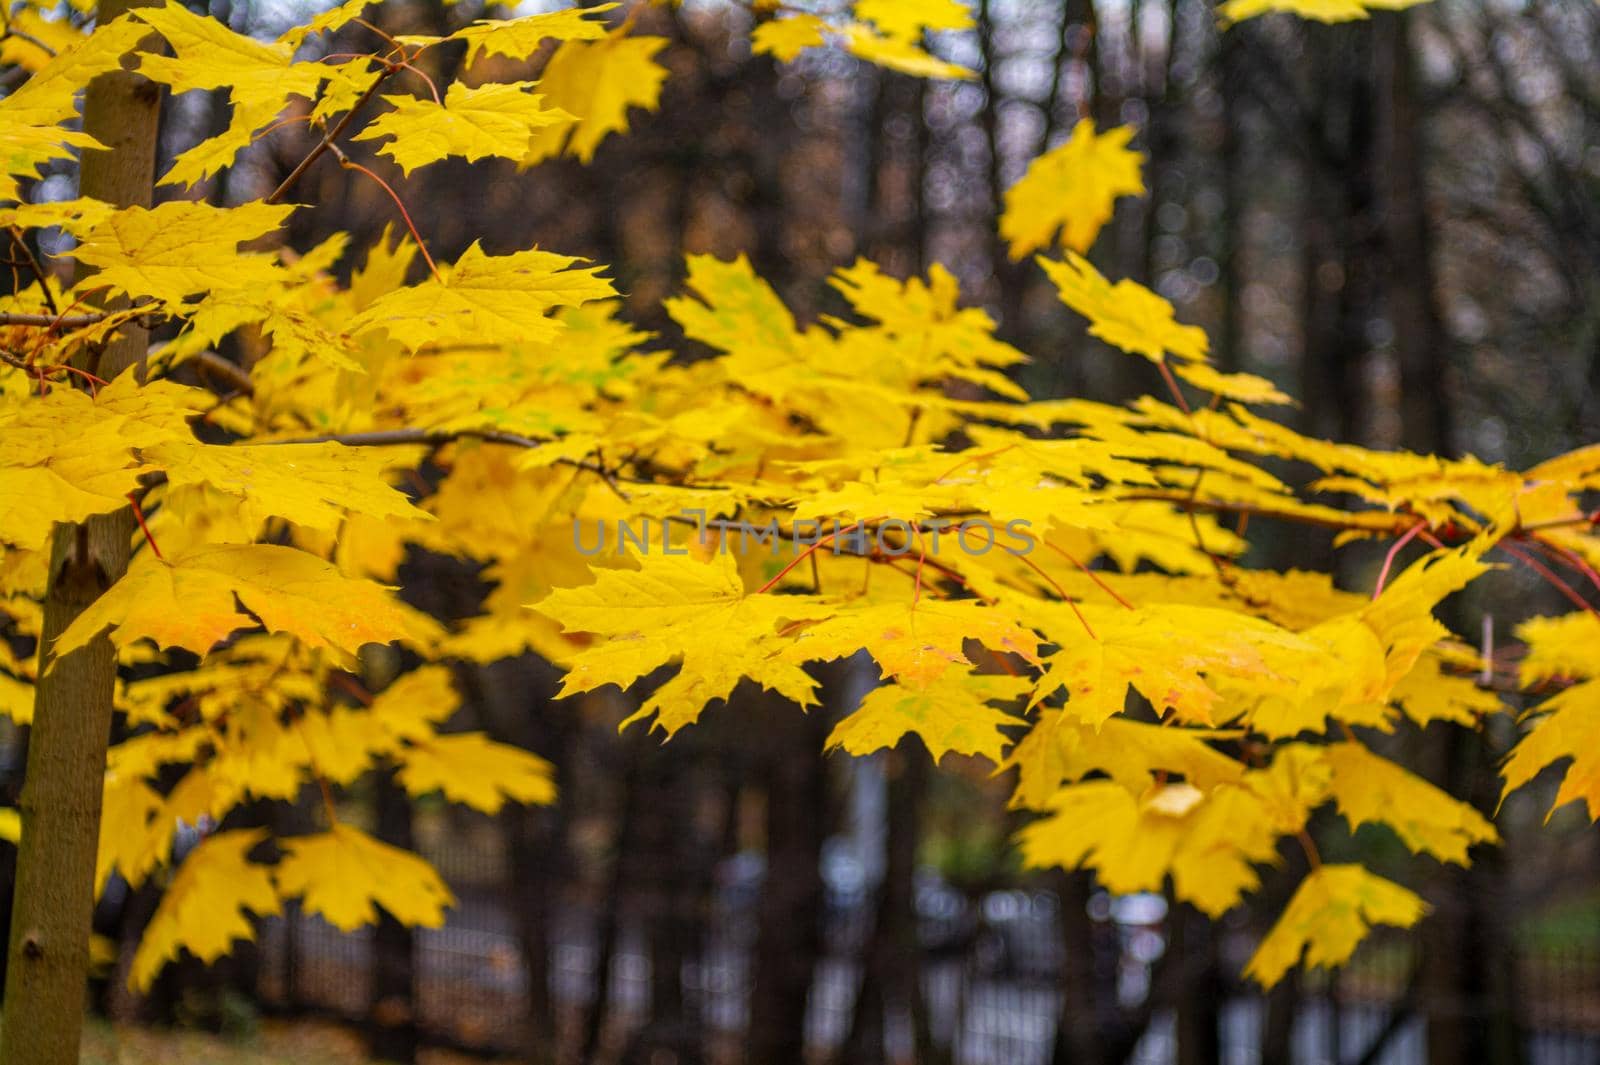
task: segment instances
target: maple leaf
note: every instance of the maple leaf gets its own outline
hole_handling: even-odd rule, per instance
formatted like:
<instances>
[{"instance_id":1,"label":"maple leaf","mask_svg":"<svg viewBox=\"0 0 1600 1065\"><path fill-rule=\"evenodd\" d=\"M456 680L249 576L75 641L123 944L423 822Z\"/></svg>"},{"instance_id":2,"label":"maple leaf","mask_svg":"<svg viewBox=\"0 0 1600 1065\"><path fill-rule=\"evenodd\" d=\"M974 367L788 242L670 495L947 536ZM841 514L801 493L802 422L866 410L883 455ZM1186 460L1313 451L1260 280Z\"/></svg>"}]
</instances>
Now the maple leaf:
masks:
<instances>
[{"instance_id":1,"label":"maple leaf","mask_svg":"<svg viewBox=\"0 0 1600 1065\"><path fill-rule=\"evenodd\" d=\"M349 825L335 824L329 832L280 840L285 855L275 868L277 886L284 897L302 897L306 911L318 914L344 933L378 920L378 906L406 925L433 928L443 924L445 909L454 905L454 897L432 866L418 856L382 842Z\"/></svg>"},{"instance_id":2,"label":"maple leaf","mask_svg":"<svg viewBox=\"0 0 1600 1065\"><path fill-rule=\"evenodd\" d=\"M767 282L757 276L743 253L727 262L710 255L689 255L686 260L688 272L686 286L700 298L674 297L663 301L663 306L688 336L719 350L738 354L738 368L751 372L784 366L795 359L799 339L792 315Z\"/></svg>"},{"instance_id":3,"label":"maple leaf","mask_svg":"<svg viewBox=\"0 0 1600 1065\"><path fill-rule=\"evenodd\" d=\"M929 601L840 606L815 623L794 626L790 644L780 654L785 661L797 663L845 658L864 648L880 665L883 675L913 688L936 682L952 665L973 665L962 649L968 639L995 650L1012 652L1037 662L1038 635L999 609L971 600Z\"/></svg>"},{"instance_id":4,"label":"maple leaf","mask_svg":"<svg viewBox=\"0 0 1600 1065\"><path fill-rule=\"evenodd\" d=\"M1518 681L1525 688L1564 678L1585 679L1595 676L1600 670L1594 655L1594 647L1600 640L1600 619L1586 609L1555 617L1532 617L1516 627L1516 636L1527 644L1528 650L1518 667Z\"/></svg>"},{"instance_id":5,"label":"maple leaf","mask_svg":"<svg viewBox=\"0 0 1600 1065\"><path fill-rule=\"evenodd\" d=\"M921 688L892 684L880 686L867 694L853 712L835 725L826 742L827 749L842 748L852 755L865 755L896 744L908 733L915 733L926 745L935 763L947 753L979 755L998 762L1008 739L1002 728L1021 724L1020 719L986 704L998 701L1011 701L1028 690L1027 678L949 673Z\"/></svg>"},{"instance_id":6,"label":"maple leaf","mask_svg":"<svg viewBox=\"0 0 1600 1065\"><path fill-rule=\"evenodd\" d=\"M217 19L195 13L177 2L135 10L134 16L160 33L171 47L172 55L148 51L141 55L139 71L153 81L170 86L175 94L198 90L228 90L233 110L227 128L219 135L205 139L179 155L160 183L191 185L233 162L239 152L249 145L255 133L273 121L285 108L290 96L312 99L328 72L317 63L292 63L292 45L262 42L237 33Z\"/></svg>"},{"instance_id":7,"label":"maple leaf","mask_svg":"<svg viewBox=\"0 0 1600 1065\"><path fill-rule=\"evenodd\" d=\"M485 56L530 57L545 40L599 40L608 33L605 20L593 17L615 10L619 3L602 3L534 14L512 19L481 19L451 34L448 39L468 42L465 62L469 67Z\"/></svg>"},{"instance_id":8,"label":"maple leaf","mask_svg":"<svg viewBox=\"0 0 1600 1065\"><path fill-rule=\"evenodd\" d=\"M850 23L843 28L846 50L856 57L886 68L916 77L944 79L970 79L977 76L974 70L939 59L905 38L881 34L871 27L860 23Z\"/></svg>"},{"instance_id":9,"label":"maple leaf","mask_svg":"<svg viewBox=\"0 0 1600 1065\"><path fill-rule=\"evenodd\" d=\"M1006 191L999 227L1014 261L1037 249L1048 247L1059 229L1063 246L1077 252L1087 252L1104 224L1111 218L1117 197L1145 194L1141 171L1145 156L1126 147L1136 132L1132 126L1121 126L1097 134L1094 121L1085 117L1075 125L1066 142L1034 158L1021 178Z\"/></svg>"},{"instance_id":10,"label":"maple leaf","mask_svg":"<svg viewBox=\"0 0 1600 1065\"><path fill-rule=\"evenodd\" d=\"M63 129L59 124L77 116L76 96L96 75L119 68L122 56L133 49L146 33L145 27L126 16L100 26L85 40L61 52L0 101L0 151L7 175L39 177L44 163L71 158L74 150L103 147L94 137L82 131ZM0 198L13 200L21 197L15 180L0 181Z\"/></svg>"},{"instance_id":11,"label":"maple leaf","mask_svg":"<svg viewBox=\"0 0 1600 1065\"><path fill-rule=\"evenodd\" d=\"M1569 688L1546 700L1536 708L1541 716L1532 729L1510 752L1501 771L1505 783L1501 799L1526 784L1547 767L1570 758L1572 762L1563 773L1560 787L1551 805L1551 811L1569 802L1583 800L1591 820L1600 820L1600 681L1589 680Z\"/></svg>"},{"instance_id":12,"label":"maple leaf","mask_svg":"<svg viewBox=\"0 0 1600 1065\"><path fill-rule=\"evenodd\" d=\"M381 329L410 350L455 342L501 344L535 343L552 340L562 328L558 320L549 316L551 310L615 296L611 283L599 277L597 269L573 269L578 259L533 249L502 256L488 256L475 241L452 267L441 266L439 277L381 295L346 326L353 335Z\"/></svg>"},{"instance_id":13,"label":"maple leaf","mask_svg":"<svg viewBox=\"0 0 1600 1065\"><path fill-rule=\"evenodd\" d=\"M293 210L293 205L271 205L258 201L223 209L204 202L170 201L151 209L131 207L116 211L89 230L79 245L65 253L97 269L77 285L84 292L104 288L133 299L146 298L179 305L186 297L220 287L238 290L281 282L282 270L271 255L239 252L239 243L256 240L278 229Z\"/></svg>"},{"instance_id":14,"label":"maple leaf","mask_svg":"<svg viewBox=\"0 0 1600 1065\"><path fill-rule=\"evenodd\" d=\"M1274 12L1286 12L1305 18L1330 24L1368 18L1372 10L1402 10L1429 1L1425 0L1227 0L1217 9L1224 22L1237 22Z\"/></svg>"},{"instance_id":15,"label":"maple leaf","mask_svg":"<svg viewBox=\"0 0 1600 1065\"><path fill-rule=\"evenodd\" d=\"M1208 337L1199 327L1177 324L1171 303L1129 278L1111 284L1085 258L1069 250L1063 263L1040 257L1038 261L1057 288L1060 300L1091 321L1088 333L1128 353L1140 355L1159 365L1169 353L1178 360L1205 361L1209 347Z\"/></svg>"},{"instance_id":16,"label":"maple leaf","mask_svg":"<svg viewBox=\"0 0 1600 1065\"><path fill-rule=\"evenodd\" d=\"M551 125L570 124L575 118L567 112L542 106L542 95L526 91L536 86L533 82L493 83L470 87L455 81L446 91L442 104L427 98L400 96L383 97L394 109L373 121L353 140L391 140L377 151L392 158L406 175L418 168L456 155L471 161L492 157L523 159L536 132Z\"/></svg>"},{"instance_id":17,"label":"maple leaf","mask_svg":"<svg viewBox=\"0 0 1600 1065\"><path fill-rule=\"evenodd\" d=\"M825 31L828 25L820 18L809 13L797 13L786 17L769 19L756 26L751 35L752 51L756 54L768 54L783 63L793 62L804 50L822 46L826 43Z\"/></svg>"},{"instance_id":18,"label":"maple leaf","mask_svg":"<svg viewBox=\"0 0 1600 1065\"><path fill-rule=\"evenodd\" d=\"M565 152L587 164L604 138L611 133L628 129L627 111L632 107L655 110L668 70L653 59L669 42L665 37L629 36L624 26L597 40L568 39L562 42L545 67L538 86L552 107L578 117L573 123L548 127L536 134L523 161L528 166Z\"/></svg>"},{"instance_id":19,"label":"maple leaf","mask_svg":"<svg viewBox=\"0 0 1600 1065\"><path fill-rule=\"evenodd\" d=\"M266 835L266 829L220 831L204 840L184 858L143 934L131 965L129 986L138 991L147 991L165 962L176 959L183 948L207 964L228 952L234 939L251 940L255 933L246 911L265 917L279 912L280 902L269 867L248 861L247 855Z\"/></svg>"},{"instance_id":20,"label":"maple leaf","mask_svg":"<svg viewBox=\"0 0 1600 1065\"><path fill-rule=\"evenodd\" d=\"M147 637L161 647L180 647L202 654L235 631L261 623L270 632L288 632L311 647L332 647L353 654L365 643L399 641L425 644L437 636L437 624L402 603L377 583L344 577L332 565L305 552L272 544L203 546L169 562L145 554L61 634L53 648L53 664L109 627L116 647Z\"/></svg>"},{"instance_id":21,"label":"maple leaf","mask_svg":"<svg viewBox=\"0 0 1600 1065\"><path fill-rule=\"evenodd\" d=\"M555 800L554 769L547 761L520 749L488 739L484 734L475 732L436 737L409 745L400 757L402 764L398 777L409 794L419 797L440 790L447 799L490 814L498 813L507 799L523 803L547 804Z\"/></svg>"},{"instance_id":22,"label":"maple leaf","mask_svg":"<svg viewBox=\"0 0 1600 1065\"><path fill-rule=\"evenodd\" d=\"M968 6L956 0L857 0L853 12L855 18L871 22L887 36L914 42L920 39L925 31L957 31L971 28L974 24L973 15Z\"/></svg>"},{"instance_id":23,"label":"maple leaf","mask_svg":"<svg viewBox=\"0 0 1600 1065\"><path fill-rule=\"evenodd\" d=\"M1157 786L1140 798L1113 781L1095 781L1062 788L1050 802L1050 815L1025 827L1016 837L1027 867L1093 867L1100 883L1113 894L1161 890L1168 874L1172 875L1175 894L1214 917L1222 915L1260 882L1253 866L1274 860L1276 837L1259 814L1259 801L1249 790L1223 785L1208 795L1189 783Z\"/></svg>"},{"instance_id":24,"label":"maple leaf","mask_svg":"<svg viewBox=\"0 0 1600 1065\"><path fill-rule=\"evenodd\" d=\"M1331 790L1340 810L1353 828L1373 821L1389 826L1413 852L1428 852L1441 860L1466 867L1468 848L1474 844L1498 842L1499 837L1493 825L1469 804L1457 800L1421 778L1376 755L1359 743L1348 742L1329 745L1321 754L1332 769Z\"/></svg>"},{"instance_id":25,"label":"maple leaf","mask_svg":"<svg viewBox=\"0 0 1600 1065\"><path fill-rule=\"evenodd\" d=\"M405 520L431 520L431 516L413 506L404 495L386 484L385 473L393 460L378 449L350 448L336 442L218 446L172 442L143 449L140 454L149 464L165 469L171 486L207 485L233 498L246 522L257 524L269 516L281 517L312 529L336 530L350 513Z\"/></svg>"},{"instance_id":26,"label":"maple leaf","mask_svg":"<svg viewBox=\"0 0 1600 1065\"><path fill-rule=\"evenodd\" d=\"M602 570L591 585L554 591L534 606L539 612L561 623L567 632L589 632L605 639L572 656L560 693L561 697L611 684L624 688L661 665L681 658L682 670L653 693L624 724L650 719L669 736L697 718L708 701L726 698L744 676L804 706L814 703L815 682L797 665L773 657L781 646L775 630L781 620L832 612L830 608L806 597L746 594L733 557L722 553L703 563L686 556L658 554L642 556L639 570Z\"/></svg>"},{"instance_id":27,"label":"maple leaf","mask_svg":"<svg viewBox=\"0 0 1600 1065\"><path fill-rule=\"evenodd\" d=\"M1238 738L1242 732L1161 726L1114 716L1097 727L1081 723L1060 709L1040 708L1036 723L1006 756L999 769L1018 768L1019 780L1010 804L1014 807L1044 810L1063 782L1077 781L1093 771L1103 772L1130 792L1139 793L1152 786L1158 774L1181 775L1183 780L1209 792L1219 784L1239 782L1245 766L1210 745L1210 741Z\"/></svg>"},{"instance_id":28,"label":"maple leaf","mask_svg":"<svg viewBox=\"0 0 1600 1065\"><path fill-rule=\"evenodd\" d=\"M121 509L148 467L137 458L135 449L193 436L184 420L197 409L193 398L203 394L177 386L139 388L130 380L119 379L93 397L71 389L55 389L45 396L24 401L0 401L0 430L7 446L0 450L0 541L30 548L44 545L56 521L75 521Z\"/></svg>"},{"instance_id":29,"label":"maple leaf","mask_svg":"<svg viewBox=\"0 0 1600 1065\"><path fill-rule=\"evenodd\" d=\"M1346 963L1371 926L1379 924L1409 927L1420 919L1428 908L1419 896L1354 864L1324 865L1312 870L1299 886L1282 915L1247 963L1243 973L1264 987L1272 987L1304 956L1307 965L1314 968L1333 968Z\"/></svg>"}]
</instances>

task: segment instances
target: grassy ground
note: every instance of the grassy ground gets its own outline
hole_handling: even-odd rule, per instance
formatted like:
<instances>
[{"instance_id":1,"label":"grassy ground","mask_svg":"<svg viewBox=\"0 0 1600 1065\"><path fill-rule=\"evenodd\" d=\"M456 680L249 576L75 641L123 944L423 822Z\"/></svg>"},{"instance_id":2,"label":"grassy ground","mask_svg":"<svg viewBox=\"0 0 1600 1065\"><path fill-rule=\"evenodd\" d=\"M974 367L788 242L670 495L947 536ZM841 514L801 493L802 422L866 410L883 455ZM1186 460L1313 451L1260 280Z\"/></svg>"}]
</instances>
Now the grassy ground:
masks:
<instances>
[{"instance_id":1,"label":"grassy ground","mask_svg":"<svg viewBox=\"0 0 1600 1065\"><path fill-rule=\"evenodd\" d=\"M82 1056L83 1065L366 1065L368 1061L359 1038L343 1027L316 1021L263 1021L250 1035L232 1038L179 1029L165 1030L115 1026L93 1021L86 1027ZM461 1065L469 1061L482 1065L482 1059L469 1059L439 1051L425 1051L419 1056L422 1065Z\"/></svg>"}]
</instances>

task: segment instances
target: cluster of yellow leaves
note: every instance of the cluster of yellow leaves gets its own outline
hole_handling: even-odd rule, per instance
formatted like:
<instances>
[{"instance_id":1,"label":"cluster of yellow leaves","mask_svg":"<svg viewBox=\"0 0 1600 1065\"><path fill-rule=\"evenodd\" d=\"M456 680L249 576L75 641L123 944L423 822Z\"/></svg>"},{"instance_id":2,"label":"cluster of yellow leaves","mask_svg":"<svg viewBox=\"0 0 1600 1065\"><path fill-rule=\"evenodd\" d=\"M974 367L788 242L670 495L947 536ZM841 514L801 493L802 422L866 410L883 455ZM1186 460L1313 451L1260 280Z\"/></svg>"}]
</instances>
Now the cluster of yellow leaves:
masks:
<instances>
[{"instance_id":1,"label":"cluster of yellow leaves","mask_svg":"<svg viewBox=\"0 0 1600 1065\"><path fill-rule=\"evenodd\" d=\"M165 668L119 687L117 703L133 733L109 758L99 874L139 882L173 865L168 891L133 966L140 985L183 949L210 960L291 897L345 929L374 919L378 906L411 923L438 924L451 896L429 867L330 815L326 831L281 840L237 829L212 834L174 866L174 827L214 825L240 803L391 770L403 788L484 809L553 798L551 766L529 753L447 726L458 705L445 660L482 664L532 650L567 669L562 695L648 685L631 717L672 735L748 680L806 706L817 702L812 663L870 656L881 679L834 728L827 745L861 756L916 736L933 754L983 758L1015 776L1014 806L1039 814L1018 839L1030 864L1091 867L1111 891L1164 890L1214 915L1239 903L1320 808L1385 828L1413 851L1458 864L1497 835L1489 819L1389 759L1400 722L1476 724L1501 704L1472 678L1485 666L1434 617L1442 603L1485 572L1491 549L1527 541L1579 565L1600 566L1600 545L1580 505L1600 483L1600 449L1585 449L1524 471L1312 440L1251 408L1288 401L1268 380L1215 368L1206 335L1136 281L1106 279L1085 256L1120 198L1144 191L1130 127L1100 132L1086 120L1010 189L999 225L1016 258L1031 253L1093 337L1172 376L1170 402L1033 401L1007 372L1025 361L942 267L900 280L863 261L834 272L840 314L801 324L743 258L689 257L685 290L665 307L700 357L678 359L624 320L602 268L537 248L490 255L477 243L448 264L389 234L363 250L339 236L299 256L266 248L298 207L261 201L224 208L180 199L146 211L81 200L0 208L4 225L63 230L86 271L72 287L41 278L0 302L8 350L30 353L0 370L0 708L25 721L36 671L11 644L36 639L51 527L140 503L145 521L129 571L38 657L47 669L106 632L126 663ZM125 62L175 91L228 91L229 129L182 152L164 180L187 186L228 166L290 108L304 109L319 133L373 145L406 173L447 158L586 159L661 94L663 39L639 35L610 5L475 22L443 37L400 37L385 54L318 62L297 59L307 41L360 17L367 0L353 0L268 43L176 6L147 8L93 32L51 35L56 57L12 45L0 58L33 74L0 102L8 197L91 141L69 129L82 83ZM1600 816L1593 614L1528 621L1522 686L1562 685L1505 767L1508 790L1572 757L1557 802L1582 799ZM1413 924L1424 910L1418 897L1356 865L1316 865L1247 969L1268 984L1296 963L1341 964L1372 924ZM761 9L752 47L785 60L832 41L865 59L928 77L969 76L924 50L927 34L970 26L963 3L861 0L843 17ZM1370 596L1335 588L1328 575L1251 569L1236 514L1330 527L1349 540L1436 540L1430 553L1394 558ZM392 588L413 547L476 562L493 585L477 616L446 625L401 602ZM181 326L135 375L80 392L61 368L137 314ZM260 340L241 387L219 396L167 380L243 330ZM449 46L509 77L394 92L429 50ZM429 661L368 698L363 656L371 643L401 643ZM49 326L50 310L110 294L127 309ZM1308 484L1285 482L1283 459L1317 472Z\"/></svg>"},{"instance_id":2,"label":"cluster of yellow leaves","mask_svg":"<svg viewBox=\"0 0 1600 1065\"><path fill-rule=\"evenodd\" d=\"M756 25L752 33L753 51L770 55L783 62L793 62L804 52L836 41L850 54L862 60L917 77L940 78L972 78L974 71L940 59L923 49L923 37L928 32L968 30L974 23L970 7L959 0L856 0L845 18L835 19L800 11L789 11Z\"/></svg>"}]
</instances>

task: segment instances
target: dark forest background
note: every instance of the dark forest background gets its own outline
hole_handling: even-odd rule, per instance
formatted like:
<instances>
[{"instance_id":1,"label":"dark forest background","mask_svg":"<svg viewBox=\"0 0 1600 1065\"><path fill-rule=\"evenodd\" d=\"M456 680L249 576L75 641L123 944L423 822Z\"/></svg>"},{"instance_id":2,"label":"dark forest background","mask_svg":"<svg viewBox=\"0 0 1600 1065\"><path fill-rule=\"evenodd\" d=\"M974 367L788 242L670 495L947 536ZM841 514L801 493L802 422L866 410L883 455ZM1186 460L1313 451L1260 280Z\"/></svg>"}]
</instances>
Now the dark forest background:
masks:
<instances>
[{"instance_id":1,"label":"dark forest background","mask_svg":"<svg viewBox=\"0 0 1600 1065\"><path fill-rule=\"evenodd\" d=\"M399 185L434 255L450 260L480 233L491 253L535 244L609 263L638 326L677 341L660 301L681 286L684 253L746 254L805 321L844 309L824 282L831 270L867 255L902 277L942 262L1033 361L1019 376L1035 396L1123 400L1160 389L1153 368L1090 341L1031 262L1011 263L995 229L1002 192L1082 117L1138 127L1149 195L1124 202L1092 253L1104 272L1146 282L1209 332L1224 367L1265 375L1302 400L1290 421L1321 436L1524 466L1600 437L1600 9L1589 0L1448 0L1335 27L1272 15L1222 31L1207 0L976 0L977 29L937 41L940 54L980 71L972 82L924 82L825 53L786 67L749 54L750 12L718 1L647 10L639 29L671 38L662 106L604 143L592 163L437 165ZM175 965L148 999L131 999L113 972L100 1005L114 1017L237 1027L260 1010L329 1011L363 1025L374 1055L403 1062L436 1045L539 1062L1013 1062L1424 1061L1438 1063L1600 1060L1600 837L1573 808L1539 828L1549 795L1534 788L1497 811L1511 844L1461 871L1409 856L1390 835L1319 822L1325 854L1356 853L1420 887L1435 909L1413 937L1376 937L1342 976L1294 978L1266 998L1237 982L1240 962L1283 905L1303 859L1290 854L1250 904L1214 925L1159 898L1108 900L1087 876L1022 873L1006 845L1018 822L987 762L949 757L937 770L914 744L864 761L822 754L824 737L873 679L852 662L826 673L826 705L810 714L748 689L671 742L617 727L633 695L554 701L555 671L531 658L460 670L464 727L484 727L558 765L560 802L490 818L412 802L381 778L353 792L354 817L437 860L463 902L443 933L413 933L388 920L367 936L344 937L295 915L268 923L259 946L210 971ZM1397 733L1388 752L1492 813L1499 797L1494 765L1516 731L1503 717L1484 743L1450 725ZM379 188L324 160L297 191L322 208L297 216L291 243L303 251L339 228L368 243L394 211ZM1260 526L1252 564L1336 570L1370 586L1374 559L1315 534ZM306 131L288 125L203 193L230 204L265 194L307 150ZM406 576L448 618L474 614L484 586L457 561L415 554ZM1520 574L1503 574L1461 616L1505 618L1498 642L1514 652L1510 622L1566 606ZM388 32L447 32L482 10L434 0L379 8ZM170 107L164 134L169 155L226 121L225 105L193 92ZM299 15L276 3L221 0L209 10L241 31L276 32ZM150 887L102 907L102 929L127 943L156 903ZM328 51L371 49L371 31L352 26ZM308 809L280 803L254 812L291 827Z\"/></svg>"}]
</instances>

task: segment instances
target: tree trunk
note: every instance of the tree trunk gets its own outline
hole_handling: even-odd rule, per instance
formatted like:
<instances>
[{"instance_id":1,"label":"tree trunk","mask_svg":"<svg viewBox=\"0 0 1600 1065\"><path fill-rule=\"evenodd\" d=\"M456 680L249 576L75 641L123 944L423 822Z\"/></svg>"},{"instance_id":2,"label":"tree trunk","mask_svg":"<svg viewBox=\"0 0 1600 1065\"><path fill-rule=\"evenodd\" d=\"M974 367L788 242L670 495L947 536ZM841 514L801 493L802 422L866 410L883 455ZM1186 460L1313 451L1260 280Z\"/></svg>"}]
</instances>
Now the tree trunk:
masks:
<instances>
[{"instance_id":1,"label":"tree trunk","mask_svg":"<svg viewBox=\"0 0 1600 1065\"><path fill-rule=\"evenodd\" d=\"M1435 295L1432 235L1425 198L1424 141L1420 106L1414 86L1413 53L1408 35L1409 21L1398 12L1381 12L1373 21L1378 140L1378 161L1374 169L1379 178L1382 233L1387 270L1383 288L1392 329L1400 383L1400 444L1412 451L1451 455L1451 396L1447 378L1447 339Z\"/></svg>"},{"instance_id":2,"label":"tree trunk","mask_svg":"<svg viewBox=\"0 0 1600 1065\"><path fill-rule=\"evenodd\" d=\"M368 1011L368 1050L373 1059L407 1065L416 1061L418 1042L418 1013L413 930L382 908L373 938ZM382 769L376 776L374 794L376 837L384 842L410 851L415 845L410 797L395 779L393 769Z\"/></svg>"},{"instance_id":3,"label":"tree trunk","mask_svg":"<svg viewBox=\"0 0 1600 1065\"><path fill-rule=\"evenodd\" d=\"M21 806L22 831L9 942L4 1018L0 1028L0 1060L31 1065L77 1065L84 1005L105 757L109 737L116 663L113 645L104 635L55 663L49 647L62 631L125 571L134 527L131 511L126 510L55 528L39 649L39 678ZM123 206L151 204L160 106L160 89L139 75L119 71L98 77L86 92L84 128L111 151L84 151L80 173L80 194ZM145 330L130 326L102 351L92 371L108 380L143 358L149 341ZM99 22L108 22L136 4L131 0L104 0L98 11Z\"/></svg>"},{"instance_id":4,"label":"tree trunk","mask_svg":"<svg viewBox=\"0 0 1600 1065\"><path fill-rule=\"evenodd\" d=\"M754 957L755 984L751 1004L748 1061L762 1065L802 1065L805 1061L805 1024L808 1001L820 948L820 916L824 893L820 865L825 800L822 748L828 717L821 707L807 714L792 703L763 695L769 757L766 780L767 860L760 904L760 929ZM824 688L824 706L829 705L829 687Z\"/></svg>"}]
</instances>

